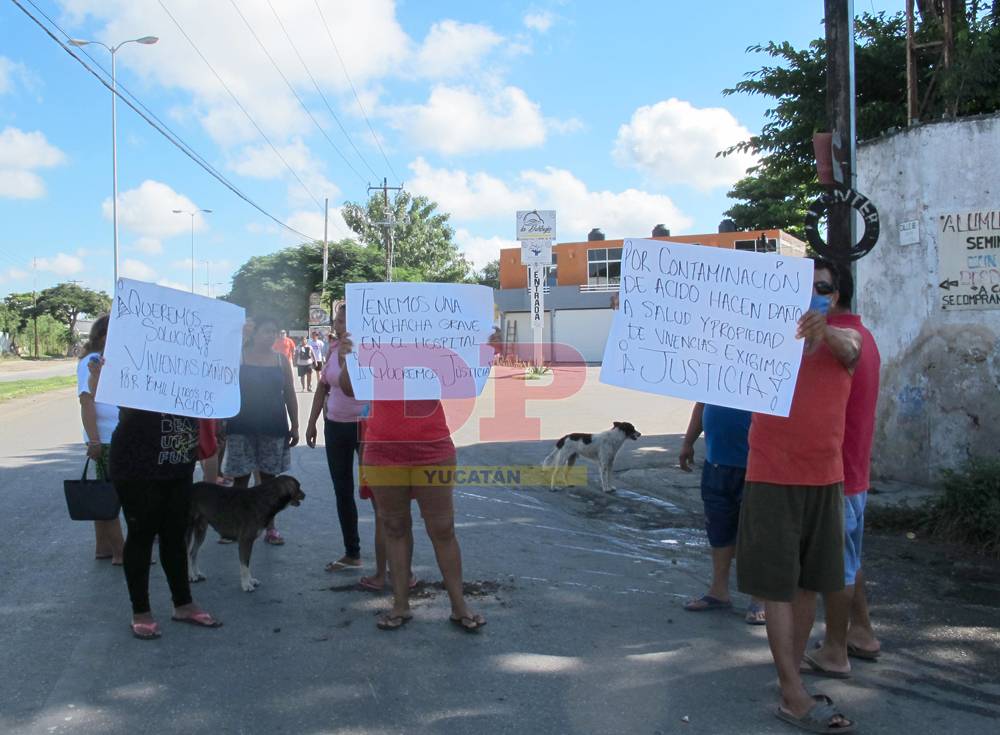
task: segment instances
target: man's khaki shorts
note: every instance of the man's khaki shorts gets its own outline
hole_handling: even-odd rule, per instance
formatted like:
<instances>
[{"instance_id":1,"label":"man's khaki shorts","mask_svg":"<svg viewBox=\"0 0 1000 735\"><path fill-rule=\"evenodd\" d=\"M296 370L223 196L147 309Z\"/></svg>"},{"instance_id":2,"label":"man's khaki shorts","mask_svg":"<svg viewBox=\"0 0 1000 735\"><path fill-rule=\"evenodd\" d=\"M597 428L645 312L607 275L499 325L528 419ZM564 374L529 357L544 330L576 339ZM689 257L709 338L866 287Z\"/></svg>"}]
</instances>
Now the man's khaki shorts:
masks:
<instances>
[{"instance_id":1,"label":"man's khaki shorts","mask_svg":"<svg viewBox=\"0 0 1000 735\"><path fill-rule=\"evenodd\" d=\"M825 593L844 589L844 546L843 483L824 486L798 486L776 485L748 481L745 485L740 515L736 557L738 587L740 591L765 600L791 602L798 588Z\"/></svg>"}]
</instances>

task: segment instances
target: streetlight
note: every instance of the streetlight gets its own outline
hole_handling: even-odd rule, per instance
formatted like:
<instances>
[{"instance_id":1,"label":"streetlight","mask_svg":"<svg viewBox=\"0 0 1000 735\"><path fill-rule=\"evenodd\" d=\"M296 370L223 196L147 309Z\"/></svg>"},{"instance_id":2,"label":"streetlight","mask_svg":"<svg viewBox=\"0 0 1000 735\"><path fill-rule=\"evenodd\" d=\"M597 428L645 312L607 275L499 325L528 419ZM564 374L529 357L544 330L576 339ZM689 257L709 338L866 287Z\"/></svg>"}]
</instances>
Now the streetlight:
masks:
<instances>
[{"instance_id":1,"label":"streetlight","mask_svg":"<svg viewBox=\"0 0 1000 735\"><path fill-rule=\"evenodd\" d=\"M191 219L191 292L195 294L195 262L194 239L194 219L197 214L202 213L212 213L211 209L197 209L190 211L176 209L171 211L176 214L185 214L190 215Z\"/></svg>"},{"instance_id":2,"label":"streetlight","mask_svg":"<svg viewBox=\"0 0 1000 735\"><path fill-rule=\"evenodd\" d=\"M112 132L113 154L113 218L114 262L114 282L117 286L119 263L119 246L117 200L118 195L117 156L116 116L116 52L123 46L129 43L137 43L145 45L151 45L157 43L159 39L154 36L145 36L140 38L125 40L116 45L109 46L100 41L77 39L70 39L69 43L74 46L81 47L88 45L98 45L108 50L111 56L112 104Z\"/></svg>"}]
</instances>

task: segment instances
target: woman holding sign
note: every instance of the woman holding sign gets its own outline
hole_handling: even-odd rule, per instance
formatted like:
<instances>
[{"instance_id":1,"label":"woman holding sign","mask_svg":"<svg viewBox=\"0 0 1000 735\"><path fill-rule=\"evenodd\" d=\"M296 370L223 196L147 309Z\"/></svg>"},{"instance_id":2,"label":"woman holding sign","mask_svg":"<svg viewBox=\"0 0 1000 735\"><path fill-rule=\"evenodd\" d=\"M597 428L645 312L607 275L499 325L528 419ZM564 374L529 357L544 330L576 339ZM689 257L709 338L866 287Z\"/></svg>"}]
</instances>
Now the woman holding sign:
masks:
<instances>
[{"instance_id":1,"label":"woman holding sign","mask_svg":"<svg viewBox=\"0 0 1000 735\"><path fill-rule=\"evenodd\" d=\"M386 539L386 547L394 598L393 608L378 617L377 625L380 630L396 630L413 618L409 603L409 574L412 552L411 498L416 498L451 604L450 622L472 634L487 624L486 618L468 609L463 592L461 552L455 533L452 478L457 454L440 400L381 400L372 402L364 437L363 474L373 494ZM339 383L346 396L354 395L345 359L354 346L345 331L338 344L337 357L340 366ZM436 483L421 482L431 467L443 470L432 474L442 479Z\"/></svg>"},{"instance_id":2,"label":"woman holding sign","mask_svg":"<svg viewBox=\"0 0 1000 735\"><path fill-rule=\"evenodd\" d=\"M222 473L233 478L235 487L248 487L251 474L258 471L263 482L285 472L290 468L290 448L298 444L298 409L293 377L289 360L272 349L278 330L276 321L268 318L254 320L252 331L245 342L240 372L241 409L238 415L227 421L226 451ZM282 545L284 540L272 521L265 534L265 542L274 545Z\"/></svg>"}]
</instances>

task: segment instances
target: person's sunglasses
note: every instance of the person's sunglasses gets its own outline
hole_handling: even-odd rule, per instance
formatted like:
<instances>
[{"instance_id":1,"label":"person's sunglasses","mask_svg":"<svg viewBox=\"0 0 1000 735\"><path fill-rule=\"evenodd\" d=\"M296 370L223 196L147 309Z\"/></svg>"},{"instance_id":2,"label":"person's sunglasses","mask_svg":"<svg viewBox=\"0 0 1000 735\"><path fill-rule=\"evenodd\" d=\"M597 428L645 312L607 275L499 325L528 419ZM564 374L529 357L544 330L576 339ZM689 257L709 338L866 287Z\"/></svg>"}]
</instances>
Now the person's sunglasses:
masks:
<instances>
[{"instance_id":1,"label":"person's sunglasses","mask_svg":"<svg viewBox=\"0 0 1000 735\"><path fill-rule=\"evenodd\" d=\"M815 292L820 295L830 295L836 290L833 284L825 281L819 281L814 283L813 287Z\"/></svg>"}]
</instances>

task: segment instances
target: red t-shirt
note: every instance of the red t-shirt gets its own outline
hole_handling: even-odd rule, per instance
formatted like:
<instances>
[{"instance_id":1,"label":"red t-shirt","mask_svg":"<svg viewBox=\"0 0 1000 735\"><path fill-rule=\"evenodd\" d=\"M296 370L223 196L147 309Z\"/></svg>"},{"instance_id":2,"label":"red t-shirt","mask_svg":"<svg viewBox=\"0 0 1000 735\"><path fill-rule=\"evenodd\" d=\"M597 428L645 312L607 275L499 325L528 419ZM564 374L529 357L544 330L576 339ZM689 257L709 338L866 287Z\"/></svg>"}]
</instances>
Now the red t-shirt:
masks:
<instances>
[{"instance_id":1,"label":"red t-shirt","mask_svg":"<svg viewBox=\"0 0 1000 735\"><path fill-rule=\"evenodd\" d=\"M371 465L410 466L430 465L442 462L454 455L455 449L442 404L439 400L381 400L371 402L370 415L365 421L364 444L364 464Z\"/></svg>"},{"instance_id":2,"label":"red t-shirt","mask_svg":"<svg viewBox=\"0 0 1000 735\"><path fill-rule=\"evenodd\" d=\"M279 354L285 355L287 359L291 360L296 348L295 347L295 342L290 338L286 337L283 339L279 337L273 344L272 349Z\"/></svg>"},{"instance_id":3,"label":"red t-shirt","mask_svg":"<svg viewBox=\"0 0 1000 735\"><path fill-rule=\"evenodd\" d=\"M789 415L785 417L754 413L749 434L749 452L745 481L782 485L825 486L844 481L844 473L842 453L845 424L845 410L851 386L851 375L824 343L812 354L803 355Z\"/></svg>"},{"instance_id":4,"label":"red t-shirt","mask_svg":"<svg viewBox=\"0 0 1000 735\"><path fill-rule=\"evenodd\" d=\"M837 327L854 329L862 335L862 345L859 359L855 366L846 408L846 418L843 448L844 478L844 495L856 495L869 489L871 455L878 394L879 390L880 356L874 337L863 325L859 314L848 313L828 316L828 324Z\"/></svg>"}]
</instances>

